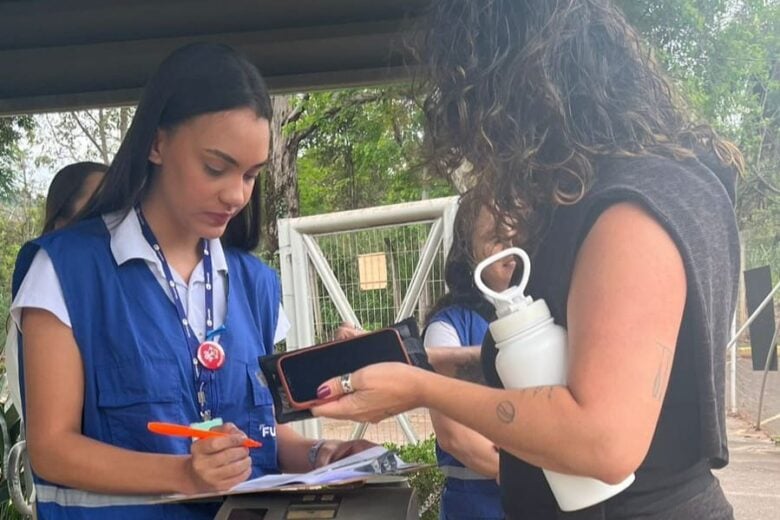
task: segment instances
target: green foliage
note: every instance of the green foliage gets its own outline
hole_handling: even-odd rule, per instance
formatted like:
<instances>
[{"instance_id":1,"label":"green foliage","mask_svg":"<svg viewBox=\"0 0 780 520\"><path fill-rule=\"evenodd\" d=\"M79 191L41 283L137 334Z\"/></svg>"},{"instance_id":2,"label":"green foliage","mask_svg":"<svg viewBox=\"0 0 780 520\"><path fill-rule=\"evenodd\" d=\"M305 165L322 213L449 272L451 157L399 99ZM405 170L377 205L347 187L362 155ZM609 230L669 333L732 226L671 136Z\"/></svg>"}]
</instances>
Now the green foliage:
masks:
<instances>
[{"instance_id":1,"label":"green foliage","mask_svg":"<svg viewBox=\"0 0 780 520\"><path fill-rule=\"evenodd\" d=\"M21 195L17 191L16 202L0 204L0 314L3 326L0 333L4 345L5 338L5 321L11 301L11 280L17 255L21 245L37 235L42 225L43 207L43 200L41 196Z\"/></svg>"},{"instance_id":2,"label":"green foliage","mask_svg":"<svg viewBox=\"0 0 780 520\"><path fill-rule=\"evenodd\" d=\"M780 272L780 146L780 2L761 0L680 0L673 2L658 0L619 0L620 4L627 16L649 40L696 116L712 123L719 132L736 143L745 155L748 170L738 186L737 214L747 253L746 268L769 263L775 272Z\"/></svg>"},{"instance_id":3,"label":"green foliage","mask_svg":"<svg viewBox=\"0 0 780 520\"><path fill-rule=\"evenodd\" d=\"M299 154L298 167L301 215L307 215L409 201L452 194L452 190L446 181L428 178L422 159L422 115L416 99L409 93L408 87L387 87L368 89L350 89L341 91L313 93L299 100L304 115L285 129L289 132L302 132L307 135Z\"/></svg>"},{"instance_id":4,"label":"green foliage","mask_svg":"<svg viewBox=\"0 0 780 520\"><path fill-rule=\"evenodd\" d=\"M429 506L421 516L421 520L437 520L439 516L439 509L440 495L444 481L444 476L436 466L437 462L435 452L435 437L432 436L415 444L409 444L398 446L391 443L384 444L387 448L398 453L402 460L408 463L417 463L430 464L434 466L414 473L409 477L409 483L415 489L421 507Z\"/></svg>"},{"instance_id":5,"label":"green foliage","mask_svg":"<svg viewBox=\"0 0 780 520\"><path fill-rule=\"evenodd\" d=\"M2 492L0 495L0 513L0 520L20 520L23 518L21 514L17 512L11 503L9 498L7 500L2 496L8 493Z\"/></svg>"},{"instance_id":6,"label":"green foliage","mask_svg":"<svg viewBox=\"0 0 780 520\"><path fill-rule=\"evenodd\" d=\"M13 274L16 257L22 245L29 240L37 235L40 230L43 216L43 199L39 197L27 197L23 200L15 203L0 204L0 314L3 318L4 325L11 301L11 278ZM5 342L5 328L3 325L2 332L3 345Z\"/></svg>"},{"instance_id":7,"label":"green foliage","mask_svg":"<svg viewBox=\"0 0 780 520\"><path fill-rule=\"evenodd\" d=\"M15 165L18 160L20 153L18 145L19 141L33 129L33 121L31 117L27 116L13 117L0 118L0 200L7 200L13 195L17 182L17 172L15 170Z\"/></svg>"},{"instance_id":8,"label":"green foliage","mask_svg":"<svg viewBox=\"0 0 780 520\"><path fill-rule=\"evenodd\" d=\"M0 453L5 461L9 450L14 443L19 439L21 423L18 413L12 406L5 409L0 403L0 425L3 433L0 437ZM11 504L7 476L4 468L2 468L2 476L0 476L0 520L12 520L21 519L22 517Z\"/></svg>"}]
</instances>

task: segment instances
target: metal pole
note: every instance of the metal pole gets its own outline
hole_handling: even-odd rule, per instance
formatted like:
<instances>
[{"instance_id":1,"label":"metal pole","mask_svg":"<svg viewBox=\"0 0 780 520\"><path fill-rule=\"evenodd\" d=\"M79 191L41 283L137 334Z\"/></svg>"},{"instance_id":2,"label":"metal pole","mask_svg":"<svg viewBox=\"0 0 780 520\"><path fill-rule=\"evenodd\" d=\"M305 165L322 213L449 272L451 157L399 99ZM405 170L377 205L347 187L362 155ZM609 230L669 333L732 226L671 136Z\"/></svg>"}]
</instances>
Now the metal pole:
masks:
<instances>
[{"instance_id":1,"label":"metal pole","mask_svg":"<svg viewBox=\"0 0 780 520\"><path fill-rule=\"evenodd\" d=\"M731 410L733 414L737 411L736 386L736 365L737 361L736 344L737 340L742 334L757 317L760 313L772 300L773 295L780 289L780 283L777 283L753 313L732 337L726 347L727 352L730 354L731 364L731 386L730 390L731 398ZM762 384L761 392L759 402L759 420L755 429L760 429L760 416L767 373L765 368ZM769 352L771 355L776 340L777 328ZM771 358L768 355L766 368Z\"/></svg>"},{"instance_id":2,"label":"metal pole","mask_svg":"<svg viewBox=\"0 0 780 520\"><path fill-rule=\"evenodd\" d=\"M458 200L458 196L441 198L376 207L366 209L352 210L334 213L289 219L292 227L298 232L304 234L322 234L373 228L383 226L390 226L435 220L441 217L444 210Z\"/></svg>"},{"instance_id":3,"label":"metal pole","mask_svg":"<svg viewBox=\"0 0 780 520\"><path fill-rule=\"evenodd\" d=\"M356 327L360 327L360 323L352 307L337 278L331 268L321 249L315 240L308 235L302 234L303 242L307 250L312 263L314 266L331 298L332 302L338 311L343 320L352 322Z\"/></svg>"},{"instance_id":4,"label":"metal pole","mask_svg":"<svg viewBox=\"0 0 780 520\"><path fill-rule=\"evenodd\" d=\"M778 330L777 326L772 339L771 340L765 363L761 387L759 399L756 424L755 429L760 431L761 425L761 416L765 391L765 387L769 368L773 356L777 357L777 348L776 343L778 334Z\"/></svg>"},{"instance_id":5,"label":"metal pole","mask_svg":"<svg viewBox=\"0 0 780 520\"><path fill-rule=\"evenodd\" d=\"M736 342L739 337L756 318L766 305L771 301L774 294L776 292L780 289L780 283L778 283L766 297L759 306L754 312L742 326L734 335L727 345L726 350L732 347Z\"/></svg>"},{"instance_id":6,"label":"metal pole","mask_svg":"<svg viewBox=\"0 0 780 520\"><path fill-rule=\"evenodd\" d=\"M430 271L436 256L442 237L443 224L441 217L432 224L431 229L421 252L420 260L413 275L399 310L395 318L396 322L411 316L415 306L419 298L424 282Z\"/></svg>"},{"instance_id":7,"label":"metal pole","mask_svg":"<svg viewBox=\"0 0 780 520\"><path fill-rule=\"evenodd\" d=\"M730 350L730 386L729 391L730 411L733 415L737 413L737 402L736 381L737 367L736 369L737 357L736 347ZM733 335L736 329L736 311L732 323L731 331Z\"/></svg>"}]
</instances>

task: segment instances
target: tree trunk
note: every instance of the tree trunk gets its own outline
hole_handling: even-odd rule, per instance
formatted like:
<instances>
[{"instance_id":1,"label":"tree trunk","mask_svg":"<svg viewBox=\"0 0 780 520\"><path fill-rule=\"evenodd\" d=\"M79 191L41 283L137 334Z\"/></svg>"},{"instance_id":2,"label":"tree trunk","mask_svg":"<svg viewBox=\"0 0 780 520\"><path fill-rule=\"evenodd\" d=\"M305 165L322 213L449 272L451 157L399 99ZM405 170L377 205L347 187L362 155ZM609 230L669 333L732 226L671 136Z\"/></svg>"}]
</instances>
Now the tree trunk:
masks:
<instances>
[{"instance_id":1,"label":"tree trunk","mask_svg":"<svg viewBox=\"0 0 780 520\"><path fill-rule=\"evenodd\" d=\"M109 164L110 160L107 139L107 135L108 115L102 108L98 110L98 127L101 157L103 164Z\"/></svg>"},{"instance_id":2,"label":"tree trunk","mask_svg":"<svg viewBox=\"0 0 780 520\"><path fill-rule=\"evenodd\" d=\"M357 180L355 174L355 168L353 160L353 152L352 147L348 145L344 153L344 162L348 177L350 180L350 205L349 209L357 209L358 205Z\"/></svg>"},{"instance_id":3,"label":"tree trunk","mask_svg":"<svg viewBox=\"0 0 780 520\"><path fill-rule=\"evenodd\" d=\"M130 108L126 107L119 108L119 123L120 141L123 141L126 135L127 131L129 127L131 117L130 116Z\"/></svg>"},{"instance_id":4,"label":"tree trunk","mask_svg":"<svg viewBox=\"0 0 780 520\"><path fill-rule=\"evenodd\" d=\"M395 319L402 304L403 298L398 262L393 244L389 238L384 238L385 252L390 273L393 302L393 317L389 319Z\"/></svg>"},{"instance_id":5,"label":"tree trunk","mask_svg":"<svg viewBox=\"0 0 780 520\"><path fill-rule=\"evenodd\" d=\"M290 95L272 96L274 111L271 123L271 145L269 161L270 169L262 179L263 233L263 248L266 252L273 253L278 250L278 235L277 218L299 216L299 196L296 161L300 140L298 135L285 133L284 127L293 111L294 98Z\"/></svg>"}]
</instances>

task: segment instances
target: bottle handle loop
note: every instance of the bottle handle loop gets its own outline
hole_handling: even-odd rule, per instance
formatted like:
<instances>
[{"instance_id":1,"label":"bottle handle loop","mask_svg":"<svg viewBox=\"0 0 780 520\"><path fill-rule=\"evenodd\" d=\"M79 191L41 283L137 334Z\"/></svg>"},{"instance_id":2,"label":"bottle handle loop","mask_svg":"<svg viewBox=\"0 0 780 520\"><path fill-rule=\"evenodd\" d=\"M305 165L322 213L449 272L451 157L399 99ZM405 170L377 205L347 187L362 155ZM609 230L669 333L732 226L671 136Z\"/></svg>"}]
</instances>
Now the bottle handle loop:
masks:
<instances>
[{"instance_id":1,"label":"bottle handle loop","mask_svg":"<svg viewBox=\"0 0 780 520\"><path fill-rule=\"evenodd\" d=\"M479 289L494 305L500 301L505 302L510 306L518 301L523 301L526 299L525 290L529 280L530 274L530 259L527 253L523 249L516 247L512 247L499 252L481 261L476 267L474 273L474 282ZM482 273L485 268L499 260L510 256L517 256L523 261L523 270L522 277L518 285L510 287L499 293L487 287L482 279Z\"/></svg>"}]
</instances>

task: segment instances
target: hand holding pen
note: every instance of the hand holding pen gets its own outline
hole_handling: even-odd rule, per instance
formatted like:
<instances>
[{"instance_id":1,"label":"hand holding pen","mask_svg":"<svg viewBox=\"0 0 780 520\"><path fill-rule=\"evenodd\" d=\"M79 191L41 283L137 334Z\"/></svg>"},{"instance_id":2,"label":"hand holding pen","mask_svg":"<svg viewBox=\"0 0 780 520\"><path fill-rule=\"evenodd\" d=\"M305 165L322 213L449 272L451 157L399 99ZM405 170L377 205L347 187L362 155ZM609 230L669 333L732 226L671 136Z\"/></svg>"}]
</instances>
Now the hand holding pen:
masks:
<instances>
[{"instance_id":1,"label":"hand holding pen","mask_svg":"<svg viewBox=\"0 0 780 520\"><path fill-rule=\"evenodd\" d=\"M191 454L187 462L186 472L190 484L191 494L216 491L225 491L244 481L251 475L252 463L249 453L249 447L258 447L260 443L250 439L232 423L227 423L208 431L192 429L188 427L163 423L148 423L149 430L165 435L171 435L199 438L191 445Z\"/></svg>"}]
</instances>

